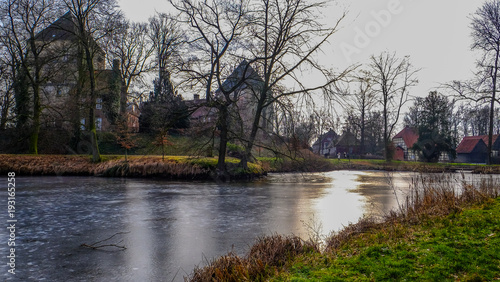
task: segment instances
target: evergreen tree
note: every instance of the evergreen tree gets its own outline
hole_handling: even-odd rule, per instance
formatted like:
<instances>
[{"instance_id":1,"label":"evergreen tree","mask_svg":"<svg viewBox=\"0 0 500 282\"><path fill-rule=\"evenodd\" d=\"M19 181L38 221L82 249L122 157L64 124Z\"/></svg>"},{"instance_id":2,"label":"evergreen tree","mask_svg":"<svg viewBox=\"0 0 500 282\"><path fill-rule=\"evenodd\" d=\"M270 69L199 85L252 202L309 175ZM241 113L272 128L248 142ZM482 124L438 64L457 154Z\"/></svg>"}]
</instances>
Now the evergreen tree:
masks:
<instances>
[{"instance_id":1,"label":"evergreen tree","mask_svg":"<svg viewBox=\"0 0 500 282\"><path fill-rule=\"evenodd\" d=\"M413 149L420 151L424 159L428 162L437 162L442 152L448 152L454 157L456 153L454 147L455 141L453 137L451 120L453 112L453 107L446 97L436 92L431 92L426 98L417 98L414 105L410 110L405 119L406 125L417 129L419 134L419 140L414 144Z\"/></svg>"},{"instance_id":2,"label":"evergreen tree","mask_svg":"<svg viewBox=\"0 0 500 282\"><path fill-rule=\"evenodd\" d=\"M142 105L140 120L139 120L141 132L155 133L162 132L166 130L174 130L187 128L189 125L189 115L187 107L181 96L176 92L170 79L170 74L167 70L162 70L159 77L154 80L154 91L150 95L149 101Z\"/></svg>"}]
</instances>

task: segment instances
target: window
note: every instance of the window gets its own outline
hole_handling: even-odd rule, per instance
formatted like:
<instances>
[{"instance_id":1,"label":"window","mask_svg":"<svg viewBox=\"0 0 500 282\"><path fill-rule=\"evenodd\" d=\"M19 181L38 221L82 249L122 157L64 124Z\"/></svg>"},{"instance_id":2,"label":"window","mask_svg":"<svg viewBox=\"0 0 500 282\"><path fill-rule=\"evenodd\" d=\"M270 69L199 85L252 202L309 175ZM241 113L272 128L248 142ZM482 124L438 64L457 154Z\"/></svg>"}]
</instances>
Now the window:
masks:
<instances>
[{"instance_id":1,"label":"window","mask_svg":"<svg viewBox=\"0 0 500 282\"><path fill-rule=\"evenodd\" d=\"M100 110L101 108L102 110L102 105L100 104L96 104L96 109Z\"/></svg>"},{"instance_id":2,"label":"window","mask_svg":"<svg viewBox=\"0 0 500 282\"><path fill-rule=\"evenodd\" d=\"M97 98L96 101L96 109L100 110L101 108L102 110L102 104L101 106L102 100L102 98Z\"/></svg>"},{"instance_id":3,"label":"window","mask_svg":"<svg viewBox=\"0 0 500 282\"><path fill-rule=\"evenodd\" d=\"M97 131L101 131L102 129L102 118L96 118L96 123L95 121L96 125L96 129Z\"/></svg>"},{"instance_id":4,"label":"window","mask_svg":"<svg viewBox=\"0 0 500 282\"><path fill-rule=\"evenodd\" d=\"M86 122L85 118L82 118L81 121L81 127L80 125L81 130L85 130L85 122Z\"/></svg>"}]
</instances>

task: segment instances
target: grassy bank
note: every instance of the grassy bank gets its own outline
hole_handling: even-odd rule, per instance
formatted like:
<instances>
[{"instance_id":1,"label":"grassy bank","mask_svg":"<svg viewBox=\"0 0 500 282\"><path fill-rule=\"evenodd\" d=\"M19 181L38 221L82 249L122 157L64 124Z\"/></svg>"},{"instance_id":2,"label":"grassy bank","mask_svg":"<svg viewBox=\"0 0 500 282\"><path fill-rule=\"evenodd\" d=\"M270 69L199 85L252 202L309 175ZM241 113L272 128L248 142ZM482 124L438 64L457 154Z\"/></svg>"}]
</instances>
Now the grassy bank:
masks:
<instances>
[{"instance_id":1,"label":"grassy bank","mask_svg":"<svg viewBox=\"0 0 500 282\"><path fill-rule=\"evenodd\" d=\"M371 170L394 171L401 171L424 172L434 173L449 172L459 172L463 170L472 171L473 173L492 174L500 174L500 165L481 165L458 163L431 163L400 161L396 161L386 162L385 160L371 159L339 159L327 159L314 155L300 157L295 159L269 158L259 158L257 159L272 171L283 172L313 171L318 172L322 171L343 170Z\"/></svg>"},{"instance_id":2,"label":"grassy bank","mask_svg":"<svg viewBox=\"0 0 500 282\"><path fill-rule=\"evenodd\" d=\"M5 174L12 171L19 175L29 175L86 176L127 177L159 177L168 179L185 180L202 180L213 179L215 170L217 163L217 159L213 158L202 158L179 156L165 156L164 160L161 156L129 156L126 162L123 156L111 155L103 155L103 161L99 163L92 163L90 156L74 155L0 155L0 173ZM232 179L237 179L255 177L261 176L266 173L261 166L249 162L249 170L243 170L237 167L238 159L228 158L226 164Z\"/></svg>"},{"instance_id":3,"label":"grassy bank","mask_svg":"<svg viewBox=\"0 0 500 282\"><path fill-rule=\"evenodd\" d=\"M365 218L341 231L321 240L316 239L303 240L297 237L276 235L259 239L246 256L240 257L233 254L229 254L213 261L206 267L196 269L189 279L193 281L239 281L243 280L258 281L384 281L388 280L403 281L488 281L500 279L500 197L500 184L492 181L470 184L462 182L459 189L454 189L451 179L429 178L414 179L407 202L380 222L370 218Z\"/></svg>"}]
</instances>

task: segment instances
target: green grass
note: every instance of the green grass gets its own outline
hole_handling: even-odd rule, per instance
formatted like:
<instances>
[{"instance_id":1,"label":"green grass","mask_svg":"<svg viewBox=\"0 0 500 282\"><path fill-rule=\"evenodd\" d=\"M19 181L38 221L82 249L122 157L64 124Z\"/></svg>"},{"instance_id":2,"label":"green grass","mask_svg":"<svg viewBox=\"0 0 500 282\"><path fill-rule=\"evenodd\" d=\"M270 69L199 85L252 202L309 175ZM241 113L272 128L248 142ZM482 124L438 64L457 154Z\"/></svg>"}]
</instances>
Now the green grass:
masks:
<instances>
[{"instance_id":1,"label":"green grass","mask_svg":"<svg viewBox=\"0 0 500 282\"><path fill-rule=\"evenodd\" d=\"M404 225L397 225L386 228L382 227L377 230L354 237L340 248L331 252L320 254L298 256L288 270L272 280L277 281L389 281L490 281L500 279L500 197L473 208L469 208L457 213L453 213L447 216L428 219L416 226Z\"/></svg>"}]
</instances>

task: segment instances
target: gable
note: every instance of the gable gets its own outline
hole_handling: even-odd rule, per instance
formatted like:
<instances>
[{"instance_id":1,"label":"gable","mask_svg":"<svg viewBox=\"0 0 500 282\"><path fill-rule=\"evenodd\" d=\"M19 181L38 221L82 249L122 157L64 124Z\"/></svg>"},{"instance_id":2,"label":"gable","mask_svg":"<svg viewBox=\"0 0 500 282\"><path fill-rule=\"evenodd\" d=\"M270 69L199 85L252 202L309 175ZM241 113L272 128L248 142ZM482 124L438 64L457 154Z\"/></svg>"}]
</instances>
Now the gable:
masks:
<instances>
[{"instance_id":1,"label":"gable","mask_svg":"<svg viewBox=\"0 0 500 282\"><path fill-rule=\"evenodd\" d=\"M407 126L401 131L393 137L393 140L400 138L403 140L407 148L411 148L418 140L419 136L416 131L416 130Z\"/></svg>"},{"instance_id":2,"label":"gable","mask_svg":"<svg viewBox=\"0 0 500 282\"><path fill-rule=\"evenodd\" d=\"M252 89L255 91L259 91L263 86L264 82L258 73L252 67L246 60L243 60L238 66L228 77L222 84L221 87L223 90L228 91L235 87L239 84L244 80L242 84L237 87L236 91L240 91L244 89Z\"/></svg>"},{"instance_id":3,"label":"gable","mask_svg":"<svg viewBox=\"0 0 500 282\"><path fill-rule=\"evenodd\" d=\"M486 152L487 150L487 146L484 142L482 138L477 136L470 136L468 137L464 137L457 148L456 151L457 154L467 154L481 152Z\"/></svg>"}]
</instances>

